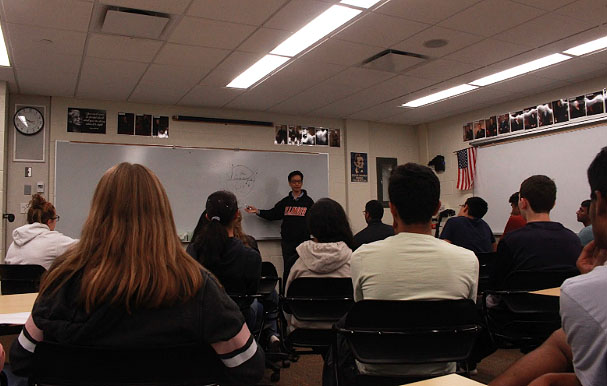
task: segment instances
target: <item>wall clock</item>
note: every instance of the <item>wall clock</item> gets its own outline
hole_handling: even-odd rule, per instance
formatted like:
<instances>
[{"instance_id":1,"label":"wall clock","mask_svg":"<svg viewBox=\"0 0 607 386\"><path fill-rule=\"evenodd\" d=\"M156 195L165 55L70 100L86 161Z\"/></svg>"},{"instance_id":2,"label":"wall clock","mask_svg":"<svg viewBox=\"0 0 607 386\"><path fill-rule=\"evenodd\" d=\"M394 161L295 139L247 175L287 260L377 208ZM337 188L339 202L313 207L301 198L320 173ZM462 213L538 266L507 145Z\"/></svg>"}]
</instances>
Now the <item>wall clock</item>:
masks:
<instances>
[{"instance_id":1,"label":"wall clock","mask_svg":"<svg viewBox=\"0 0 607 386\"><path fill-rule=\"evenodd\" d=\"M21 107L15 114L13 118L14 125L18 132L24 135L35 135L43 129L44 125L44 118L42 113L38 109L31 107Z\"/></svg>"}]
</instances>

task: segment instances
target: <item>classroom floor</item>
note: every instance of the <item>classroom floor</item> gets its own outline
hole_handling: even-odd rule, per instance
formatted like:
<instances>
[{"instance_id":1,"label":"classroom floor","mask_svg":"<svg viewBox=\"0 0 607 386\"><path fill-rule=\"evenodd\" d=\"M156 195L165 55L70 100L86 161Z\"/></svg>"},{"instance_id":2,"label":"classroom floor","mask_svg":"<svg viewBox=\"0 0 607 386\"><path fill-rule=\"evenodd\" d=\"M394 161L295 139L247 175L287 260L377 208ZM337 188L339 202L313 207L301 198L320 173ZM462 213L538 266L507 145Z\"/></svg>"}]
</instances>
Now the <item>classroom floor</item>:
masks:
<instances>
[{"instance_id":1,"label":"classroom floor","mask_svg":"<svg viewBox=\"0 0 607 386\"><path fill-rule=\"evenodd\" d=\"M271 372L267 370L262 384L266 385L285 386L317 386L321 385L322 359L320 355L304 355L296 362L291 364L290 368L281 370L281 378L279 382L274 383L270 382L270 376ZM471 377L473 379L484 384L488 383L500 374L514 362L524 355L517 350L507 350L501 349L485 359L477 366L478 374Z\"/></svg>"}]
</instances>

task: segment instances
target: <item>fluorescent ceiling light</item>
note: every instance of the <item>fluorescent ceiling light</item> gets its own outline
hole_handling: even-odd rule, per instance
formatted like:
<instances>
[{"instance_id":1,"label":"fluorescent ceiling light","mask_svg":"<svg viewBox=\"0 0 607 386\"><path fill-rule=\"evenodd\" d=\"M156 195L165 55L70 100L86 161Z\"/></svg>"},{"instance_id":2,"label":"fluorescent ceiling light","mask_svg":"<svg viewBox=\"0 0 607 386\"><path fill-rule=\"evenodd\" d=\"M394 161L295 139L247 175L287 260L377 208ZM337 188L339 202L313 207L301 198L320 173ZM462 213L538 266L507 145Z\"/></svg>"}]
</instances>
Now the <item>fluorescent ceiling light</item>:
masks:
<instances>
[{"instance_id":1,"label":"fluorescent ceiling light","mask_svg":"<svg viewBox=\"0 0 607 386\"><path fill-rule=\"evenodd\" d=\"M564 51L565 54L577 56L583 55L588 53L602 49L607 47L607 36L600 38L584 44L576 46Z\"/></svg>"},{"instance_id":2,"label":"fluorescent ceiling light","mask_svg":"<svg viewBox=\"0 0 607 386\"><path fill-rule=\"evenodd\" d=\"M1 27L0 28L0 66L10 66L10 63L6 46Z\"/></svg>"},{"instance_id":3,"label":"fluorescent ceiling light","mask_svg":"<svg viewBox=\"0 0 607 386\"><path fill-rule=\"evenodd\" d=\"M270 55L266 55L242 73L228 84L227 87L234 88L241 88L245 89L255 83L280 66L290 59L289 58L280 56Z\"/></svg>"},{"instance_id":4,"label":"fluorescent ceiling light","mask_svg":"<svg viewBox=\"0 0 607 386\"><path fill-rule=\"evenodd\" d=\"M365 8L366 9L371 7L377 3L382 0L343 0L339 2L342 4L349 5L361 8Z\"/></svg>"},{"instance_id":5,"label":"fluorescent ceiling light","mask_svg":"<svg viewBox=\"0 0 607 386\"><path fill-rule=\"evenodd\" d=\"M337 5L333 5L328 9L292 35L270 52L272 54L293 57L356 16L363 11Z\"/></svg>"},{"instance_id":6,"label":"fluorescent ceiling light","mask_svg":"<svg viewBox=\"0 0 607 386\"><path fill-rule=\"evenodd\" d=\"M570 59L571 57L557 53L511 68L476 80L469 83L478 86L484 86L511 78L533 71Z\"/></svg>"},{"instance_id":7,"label":"fluorescent ceiling light","mask_svg":"<svg viewBox=\"0 0 607 386\"><path fill-rule=\"evenodd\" d=\"M458 86L445 90L411 101L406 103L401 106L405 107L417 107L435 102L476 89L479 87L467 84L463 84Z\"/></svg>"}]
</instances>

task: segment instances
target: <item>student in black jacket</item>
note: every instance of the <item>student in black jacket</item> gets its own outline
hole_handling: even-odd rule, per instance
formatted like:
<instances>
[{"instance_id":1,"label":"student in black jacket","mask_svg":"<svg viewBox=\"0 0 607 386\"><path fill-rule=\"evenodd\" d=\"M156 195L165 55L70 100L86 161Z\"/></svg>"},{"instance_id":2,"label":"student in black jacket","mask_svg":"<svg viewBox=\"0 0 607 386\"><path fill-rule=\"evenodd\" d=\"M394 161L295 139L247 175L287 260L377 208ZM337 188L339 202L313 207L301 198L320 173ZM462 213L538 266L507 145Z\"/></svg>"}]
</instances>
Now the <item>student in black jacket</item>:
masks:
<instances>
[{"instance_id":1,"label":"student in black jacket","mask_svg":"<svg viewBox=\"0 0 607 386\"><path fill-rule=\"evenodd\" d=\"M394 235L394 230L392 226L385 224L381 221L384 213L383 205L377 200L372 200L366 203L364 213L365 220L368 225L366 228L357 233L354 237L354 246L353 250L355 250L362 245L365 244L381 240Z\"/></svg>"},{"instance_id":2,"label":"student in black jacket","mask_svg":"<svg viewBox=\"0 0 607 386\"><path fill-rule=\"evenodd\" d=\"M188 253L214 274L230 295L252 295L257 293L261 272L261 258L259 252L254 249L246 247L239 238L234 237L234 225L238 218L238 206L236 197L233 193L226 191L218 191L210 195L207 200L204 218L193 237L193 241L187 248ZM237 303L247 322L250 329L254 331L258 330L263 310L259 302L248 299L238 299Z\"/></svg>"},{"instance_id":3,"label":"student in black jacket","mask_svg":"<svg viewBox=\"0 0 607 386\"><path fill-rule=\"evenodd\" d=\"M267 210L262 210L250 205L244 209L249 213L254 213L263 218L269 220L283 220L281 227L281 244L284 264L283 277L286 281L289 272L297 257L295 249L302 242L310 239L307 228L306 219L307 212L314 202L307 194L306 190L302 189L303 183L303 174L299 171L293 171L288 176L288 180L292 191L271 209Z\"/></svg>"}]
</instances>

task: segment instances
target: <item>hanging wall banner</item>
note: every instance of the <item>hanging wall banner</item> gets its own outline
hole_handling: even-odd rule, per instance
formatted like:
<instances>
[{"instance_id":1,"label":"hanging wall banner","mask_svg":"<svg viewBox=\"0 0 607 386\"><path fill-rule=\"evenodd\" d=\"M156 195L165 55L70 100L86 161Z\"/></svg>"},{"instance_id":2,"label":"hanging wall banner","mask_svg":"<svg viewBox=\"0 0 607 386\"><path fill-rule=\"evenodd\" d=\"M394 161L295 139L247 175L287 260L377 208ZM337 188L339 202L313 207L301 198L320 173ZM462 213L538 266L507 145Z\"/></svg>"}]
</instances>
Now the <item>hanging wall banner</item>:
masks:
<instances>
[{"instance_id":1,"label":"hanging wall banner","mask_svg":"<svg viewBox=\"0 0 607 386\"><path fill-rule=\"evenodd\" d=\"M67 131L70 132L106 134L106 111L102 110L75 108L68 108L67 121Z\"/></svg>"}]
</instances>

